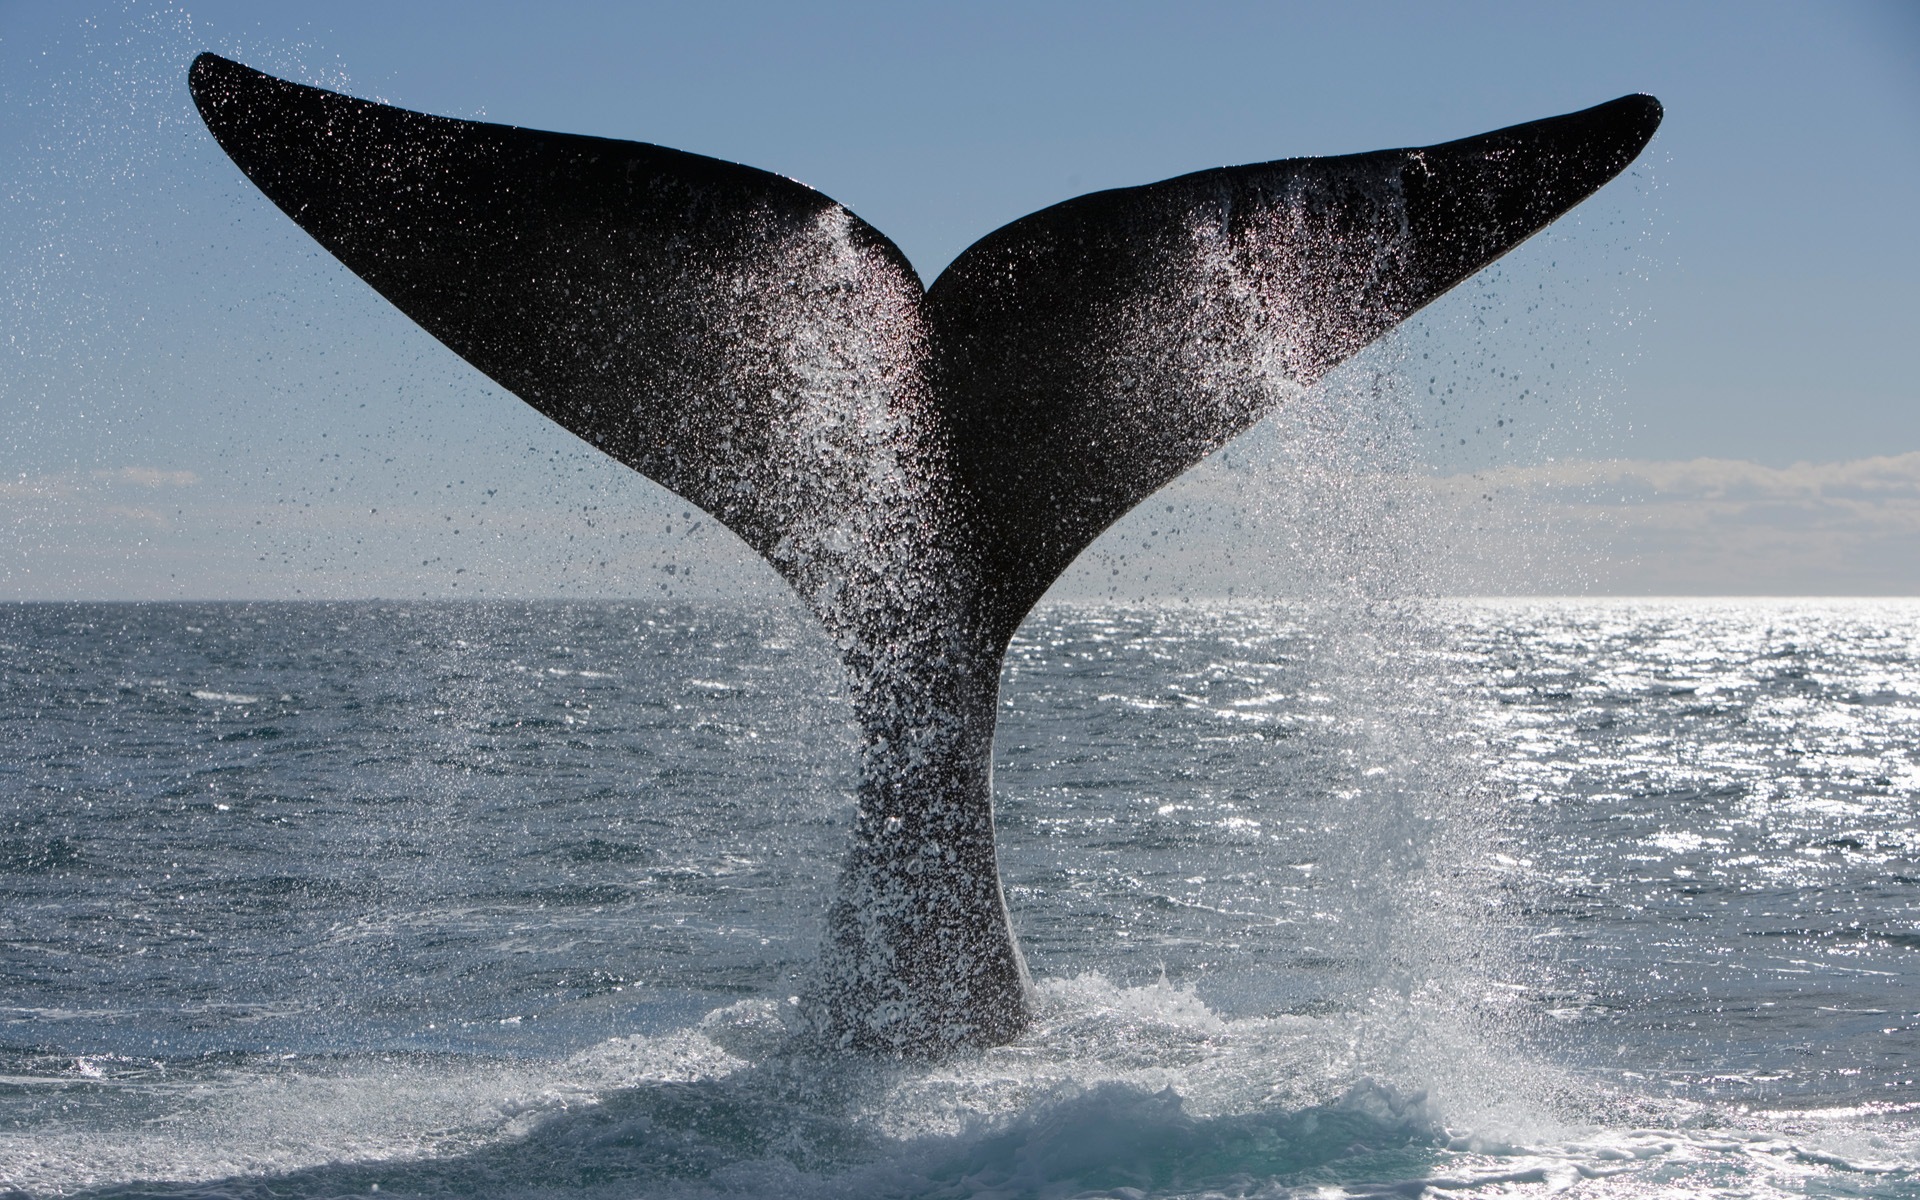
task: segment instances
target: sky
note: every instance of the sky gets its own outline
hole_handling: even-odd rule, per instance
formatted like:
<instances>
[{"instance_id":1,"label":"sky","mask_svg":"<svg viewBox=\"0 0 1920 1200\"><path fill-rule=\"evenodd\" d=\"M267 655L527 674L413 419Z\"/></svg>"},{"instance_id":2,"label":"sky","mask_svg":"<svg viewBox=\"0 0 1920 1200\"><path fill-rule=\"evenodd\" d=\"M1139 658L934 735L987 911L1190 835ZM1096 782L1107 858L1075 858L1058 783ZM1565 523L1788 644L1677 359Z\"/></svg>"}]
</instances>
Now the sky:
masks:
<instances>
[{"instance_id":1,"label":"sky","mask_svg":"<svg viewBox=\"0 0 1920 1200\"><path fill-rule=\"evenodd\" d=\"M990 229L1069 196L1225 164L1438 142L1646 91L1666 104L1664 127L1628 174L1171 490L1176 516L1123 521L1061 585L1062 596L1257 595L1350 576L1356 534L1383 586L1471 593L1920 594L1920 395L1911 354L1920 320L1920 7L1912 4L893 4L87 3L0 2L0 599L557 596L706 598L780 589L732 536L534 414L392 310L260 197L211 142L186 94L186 65L205 48L286 77L433 113L645 141L772 169L824 191L890 235L927 279Z\"/></svg>"}]
</instances>

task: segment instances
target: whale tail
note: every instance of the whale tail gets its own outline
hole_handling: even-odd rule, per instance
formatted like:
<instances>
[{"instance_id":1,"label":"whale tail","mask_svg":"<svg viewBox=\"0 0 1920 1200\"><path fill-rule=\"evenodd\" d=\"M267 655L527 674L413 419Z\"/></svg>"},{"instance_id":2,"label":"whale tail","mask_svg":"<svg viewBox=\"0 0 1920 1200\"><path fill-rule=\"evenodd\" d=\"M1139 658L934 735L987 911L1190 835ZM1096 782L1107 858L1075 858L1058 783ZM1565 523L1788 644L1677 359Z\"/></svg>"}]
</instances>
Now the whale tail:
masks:
<instances>
[{"instance_id":1,"label":"whale tail","mask_svg":"<svg viewBox=\"0 0 1920 1200\"><path fill-rule=\"evenodd\" d=\"M1026 1021L1026 983L998 884L991 817L991 745L1001 656L1019 621L1083 548L1125 512L1418 309L1552 221L1627 167L1659 125L1660 105L1645 95L1438 146L1223 168L1073 199L1016 221L976 242L927 290L894 243L830 198L771 173L651 145L429 116L286 82L207 53L190 70L191 93L214 137L253 183L338 259L458 355L574 434L707 511L769 561L825 623L843 656L867 742L855 838L828 942L827 1030L843 1043L915 1055L1011 1038Z\"/></svg>"},{"instance_id":2,"label":"whale tail","mask_svg":"<svg viewBox=\"0 0 1920 1200\"><path fill-rule=\"evenodd\" d=\"M925 530L872 527L859 508L897 499L935 509L981 565L973 616L1002 641L1062 569L1114 519L1343 360L1591 194L1634 159L1659 124L1660 105L1646 95L1431 147L1213 169L1150 185L1085 195L1010 223L967 249L925 293L907 258L880 232L817 191L768 172L657 146L430 116L295 84L206 53L191 66L190 90L211 132L251 181L337 258L458 355L573 433L707 511L768 560L826 617L879 538L924 548ZM921 495L885 496L873 476L907 472Z\"/></svg>"}]
</instances>

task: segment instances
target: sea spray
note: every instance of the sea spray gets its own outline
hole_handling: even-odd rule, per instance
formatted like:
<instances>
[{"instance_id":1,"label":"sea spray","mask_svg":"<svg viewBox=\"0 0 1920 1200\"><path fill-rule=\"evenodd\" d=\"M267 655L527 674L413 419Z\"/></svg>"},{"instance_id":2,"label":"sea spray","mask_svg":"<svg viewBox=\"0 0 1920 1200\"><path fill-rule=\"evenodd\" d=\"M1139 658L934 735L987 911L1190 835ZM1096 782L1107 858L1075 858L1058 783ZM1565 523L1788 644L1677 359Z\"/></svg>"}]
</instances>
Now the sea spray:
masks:
<instances>
[{"instance_id":1,"label":"sea spray","mask_svg":"<svg viewBox=\"0 0 1920 1200\"><path fill-rule=\"evenodd\" d=\"M1527 1128L1552 1120L1550 1074L1521 1048L1537 1018L1516 963L1495 859L1508 797L1462 721L1463 702L1430 612L1457 579L1446 507L1428 484L1417 383L1408 372L1409 342L1395 337L1342 369L1238 452L1230 478L1250 517L1253 571L1266 579L1285 578L1312 618L1304 672L1318 681L1331 719L1322 729L1335 747L1338 778L1318 782L1335 796L1350 879L1328 900L1342 909L1343 954L1351 962L1349 1003L1358 1017L1357 1070L1425 1089L1442 1118L1461 1128Z\"/></svg>"}]
</instances>

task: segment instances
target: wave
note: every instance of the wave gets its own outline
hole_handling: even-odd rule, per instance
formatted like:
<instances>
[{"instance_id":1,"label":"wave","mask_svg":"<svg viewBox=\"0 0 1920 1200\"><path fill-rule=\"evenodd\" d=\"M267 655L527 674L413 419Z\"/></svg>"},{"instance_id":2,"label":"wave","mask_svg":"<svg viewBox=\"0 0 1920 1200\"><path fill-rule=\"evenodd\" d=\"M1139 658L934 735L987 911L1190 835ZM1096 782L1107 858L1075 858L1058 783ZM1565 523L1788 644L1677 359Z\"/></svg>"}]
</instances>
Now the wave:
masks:
<instances>
[{"instance_id":1,"label":"wave","mask_svg":"<svg viewBox=\"0 0 1920 1200\"><path fill-rule=\"evenodd\" d=\"M1745 1114L1635 1101L1632 1125L1570 1124L1562 1113L1513 1109L1465 1120L1419 1078L1439 1084L1474 1065L1411 1055L1390 1078L1354 1074L1353 1046L1382 1013L1230 1018L1211 1010L1193 991L1163 982L1133 989L1085 976L1041 985L1041 1019L1032 1035L1002 1049L938 1067L822 1059L792 1049L786 1003L757 998L710 1011L696 1024L655 1035L613 1038L558 1062L522 1062L422 1055L251 1059L135 1071L79 1070L4 1081L69 1109L66 1122L39 1126L32 1148L0 1134L0 1174L23 1196L230 1198L369 1196L616 1197L1383 1197L1445 1192L1545 1195L1585 1181L1602 1194L1802 1194L1823 1184L1861 1195L1902 1195L1920 1176L1920 1149L1905 1112L1872 1108ZM1481 1073L1554 1075L1491 1051Z\"/></svg>"}]
</instances>

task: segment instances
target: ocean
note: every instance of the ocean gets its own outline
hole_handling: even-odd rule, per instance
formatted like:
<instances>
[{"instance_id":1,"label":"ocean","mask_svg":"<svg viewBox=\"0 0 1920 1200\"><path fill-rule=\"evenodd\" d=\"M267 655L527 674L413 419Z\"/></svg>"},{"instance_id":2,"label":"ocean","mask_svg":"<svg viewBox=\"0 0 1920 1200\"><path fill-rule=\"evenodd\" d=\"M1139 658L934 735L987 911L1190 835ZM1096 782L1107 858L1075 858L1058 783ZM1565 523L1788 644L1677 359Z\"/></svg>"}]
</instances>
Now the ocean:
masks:
<instances>
[{"instance_id":1,"label":"ocean","mask_svg":"<svg viewBox=\"0 0 1920 1200\"><path fill-rule=\"evenodd\" d=\"M789 1044L852 814L856 733L830 649L801 611L623 603L13 604L0 617L0 1197L486 1197L1905 1196L1920 1185L1920 601L1356 601L1340 603L1052 605L1031 616L1008 657L995 762L1002 879L1038 992L1039 1020L1016 1044L936 1065L822 1057Z\"/></svg>"}]
</instances>

